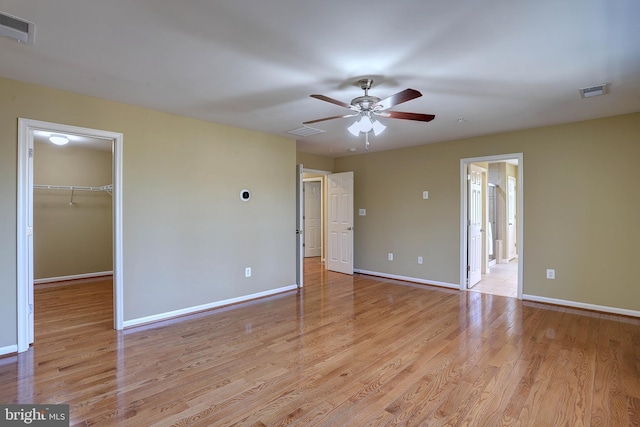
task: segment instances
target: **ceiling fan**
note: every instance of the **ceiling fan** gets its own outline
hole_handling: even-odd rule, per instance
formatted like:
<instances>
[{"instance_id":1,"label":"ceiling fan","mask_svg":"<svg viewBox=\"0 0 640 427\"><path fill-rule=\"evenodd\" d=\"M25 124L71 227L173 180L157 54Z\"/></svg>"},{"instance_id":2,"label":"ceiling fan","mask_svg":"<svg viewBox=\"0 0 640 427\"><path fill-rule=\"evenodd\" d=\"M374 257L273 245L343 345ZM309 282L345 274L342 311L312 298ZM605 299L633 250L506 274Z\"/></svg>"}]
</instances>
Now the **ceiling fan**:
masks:
<instances>
[{"instance_id":1,"label":"ceiling fan","mask_svg":"<svg viewBox=\"0 0 640 427\"><path fill-rule=\"evenodd\" d=\"M357 81L364 92L364 96L360 96L353 99L350 104L323 95L315 94L310 95L311 97L331 103L351 110L351 114L339 115L304 122L305 125L333 119L359 116L362 117L347 129L355 136L358 136L360 132L364 132L367 139L367 147L368 145L368 133L372 130L376 136L383 131L386 127L374 118L374 116L399 119L428 122L434 119L436 115L416 113L393 111L387 111L388 109L400 104L422 96L420 92L414 89L406 89L384 99L374 96L368 94L373 82L373 79L362 79Z\"/></svg>"}]
</instances>

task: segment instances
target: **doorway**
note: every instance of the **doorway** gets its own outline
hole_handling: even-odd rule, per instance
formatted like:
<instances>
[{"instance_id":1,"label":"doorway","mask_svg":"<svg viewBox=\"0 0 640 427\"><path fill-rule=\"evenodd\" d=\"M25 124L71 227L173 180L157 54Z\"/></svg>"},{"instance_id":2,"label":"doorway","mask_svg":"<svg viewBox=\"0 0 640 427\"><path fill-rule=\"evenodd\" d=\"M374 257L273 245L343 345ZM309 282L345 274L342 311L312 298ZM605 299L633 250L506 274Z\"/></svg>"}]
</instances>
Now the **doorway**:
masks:
<instances>
[{"instance_id":1,"label":"doorway","mask_svg":"<svg viewBox=\"0 0 640 427\"><path fill-rule=\"evenodd\" d=\"M470 290L504 296L522 298L523 231L522 199L523 153L510 154L467 159L461 159L461 203L460 290Z\"/></svg>"},{"instance_id":2,"label":"doorway","mask_svg":"<svg viewBox=\"0 0 640 427\"><path fill-rule=\"evenodd\" d=\"M112 174L113 180L111 185L113 233L112 239L113 251L113 285L114 329L119 330L123 328L122 240L122 149L123 135L119 133L28 119L20 118L18 133L18 180L17 231L17 300L18 352L25 352L34 341L34 318L33 295L34 287L33 236L33 194L34 188L33 171L34 136L36 132L47 132L52 134L82 137L111 143L112 157Z\"/></svg>"},{"instance_id":3,"label":"doorway","mask_svg":"<svg viewBox=\"0 0 640 427\"><path fill-rule=\"evenodd\" d=\"M305 226L305 199L304 190L306 182L316 180L320 182L321 228L320 258L319 262L326 269L352 275L353 271L353 172L346 172L333 174L328 171L309 169L298 163L296 167L296 280L298 288L302 287L304 274L306 233Z\"/></svg>"}]
</instances>

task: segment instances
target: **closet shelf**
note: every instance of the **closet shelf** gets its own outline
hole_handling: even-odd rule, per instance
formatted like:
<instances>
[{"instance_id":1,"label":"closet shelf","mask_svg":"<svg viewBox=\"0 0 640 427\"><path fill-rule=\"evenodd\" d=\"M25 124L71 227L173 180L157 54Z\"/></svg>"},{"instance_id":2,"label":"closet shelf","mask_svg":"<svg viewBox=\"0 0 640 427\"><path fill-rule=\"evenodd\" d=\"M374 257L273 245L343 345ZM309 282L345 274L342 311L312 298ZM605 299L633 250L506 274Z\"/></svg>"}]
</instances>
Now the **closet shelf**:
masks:
<instances>
[{"instance_id":1,"label":"closet shelf","mask_svg":"<svg viewBox=\"0 0 640 427\"><path fill-rule=\"evenodd\" d=\"M102 192L106 192L112 196L113 186L114 185L110 184L102 186L94 186L96 187L88 186L70 186L50 185L46 185L34 184L33 187L35 189L60 190L83 191Z\"/></svg>"}]
</instances>

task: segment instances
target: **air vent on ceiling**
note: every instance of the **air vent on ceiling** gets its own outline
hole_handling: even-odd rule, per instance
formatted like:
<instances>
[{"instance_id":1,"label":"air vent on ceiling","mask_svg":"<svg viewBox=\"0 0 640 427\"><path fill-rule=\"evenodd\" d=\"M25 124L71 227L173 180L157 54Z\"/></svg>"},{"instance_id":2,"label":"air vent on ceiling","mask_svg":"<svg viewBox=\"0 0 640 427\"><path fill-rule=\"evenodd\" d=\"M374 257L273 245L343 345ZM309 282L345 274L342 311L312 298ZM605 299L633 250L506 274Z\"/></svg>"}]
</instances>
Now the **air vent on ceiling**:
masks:
<instances>
[{"instance_id":1,"label":"air vent on ceiling","mask_svg":"<svg viewBox=\"0 0 640 427\"><path fill-rule=\"evenodd\" d=\"M17 17L0 12L0 36L5 36L30 45L34 45L35 29L35 24Z\"/></svg>"},{"instance_id":2,"label":"air vent on ceiling","mask_svg":"<svg viewBox=\"0 0 640 427\"><path fill-rule=\"evenodd\" d=\"M579 89L580 94L582 98L587 98L602 95L608 93L608 84L603 84L601 85L593 86Z\"/></svg>"},{"instance_id":3,"label":"air vent on ceiling","mask_svg":"<svg viewBox=\"0 0 640 427\"><path fill-rule=\"evenodd\" d=\"M308 126L304 126L299 128L287 131L287 133L302 137L306 137L322 133L325 133L326 131L319 129L313 128Z\"/></svg>"}]
</instances>

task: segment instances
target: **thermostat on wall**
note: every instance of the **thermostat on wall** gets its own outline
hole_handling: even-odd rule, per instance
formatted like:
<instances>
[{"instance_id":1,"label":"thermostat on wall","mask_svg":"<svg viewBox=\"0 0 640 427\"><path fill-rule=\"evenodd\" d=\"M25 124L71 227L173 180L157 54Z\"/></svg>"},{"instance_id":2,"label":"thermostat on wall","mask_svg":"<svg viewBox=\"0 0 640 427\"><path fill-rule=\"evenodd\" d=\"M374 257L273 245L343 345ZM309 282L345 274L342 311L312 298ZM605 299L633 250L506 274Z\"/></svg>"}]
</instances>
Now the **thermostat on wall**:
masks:
<instances>
[{"instance_id":1,"label":"thermostat on wall","mask_svg":"<svg viewBox=\"0 0 640 427\"><path fill-rule=\"evenodd\" d=\"M240 192L240 196L241 200L246 202L247 201L251 198L251 194L249 190L247 189L242 189Z\"/></svg>"}]
</instances>

